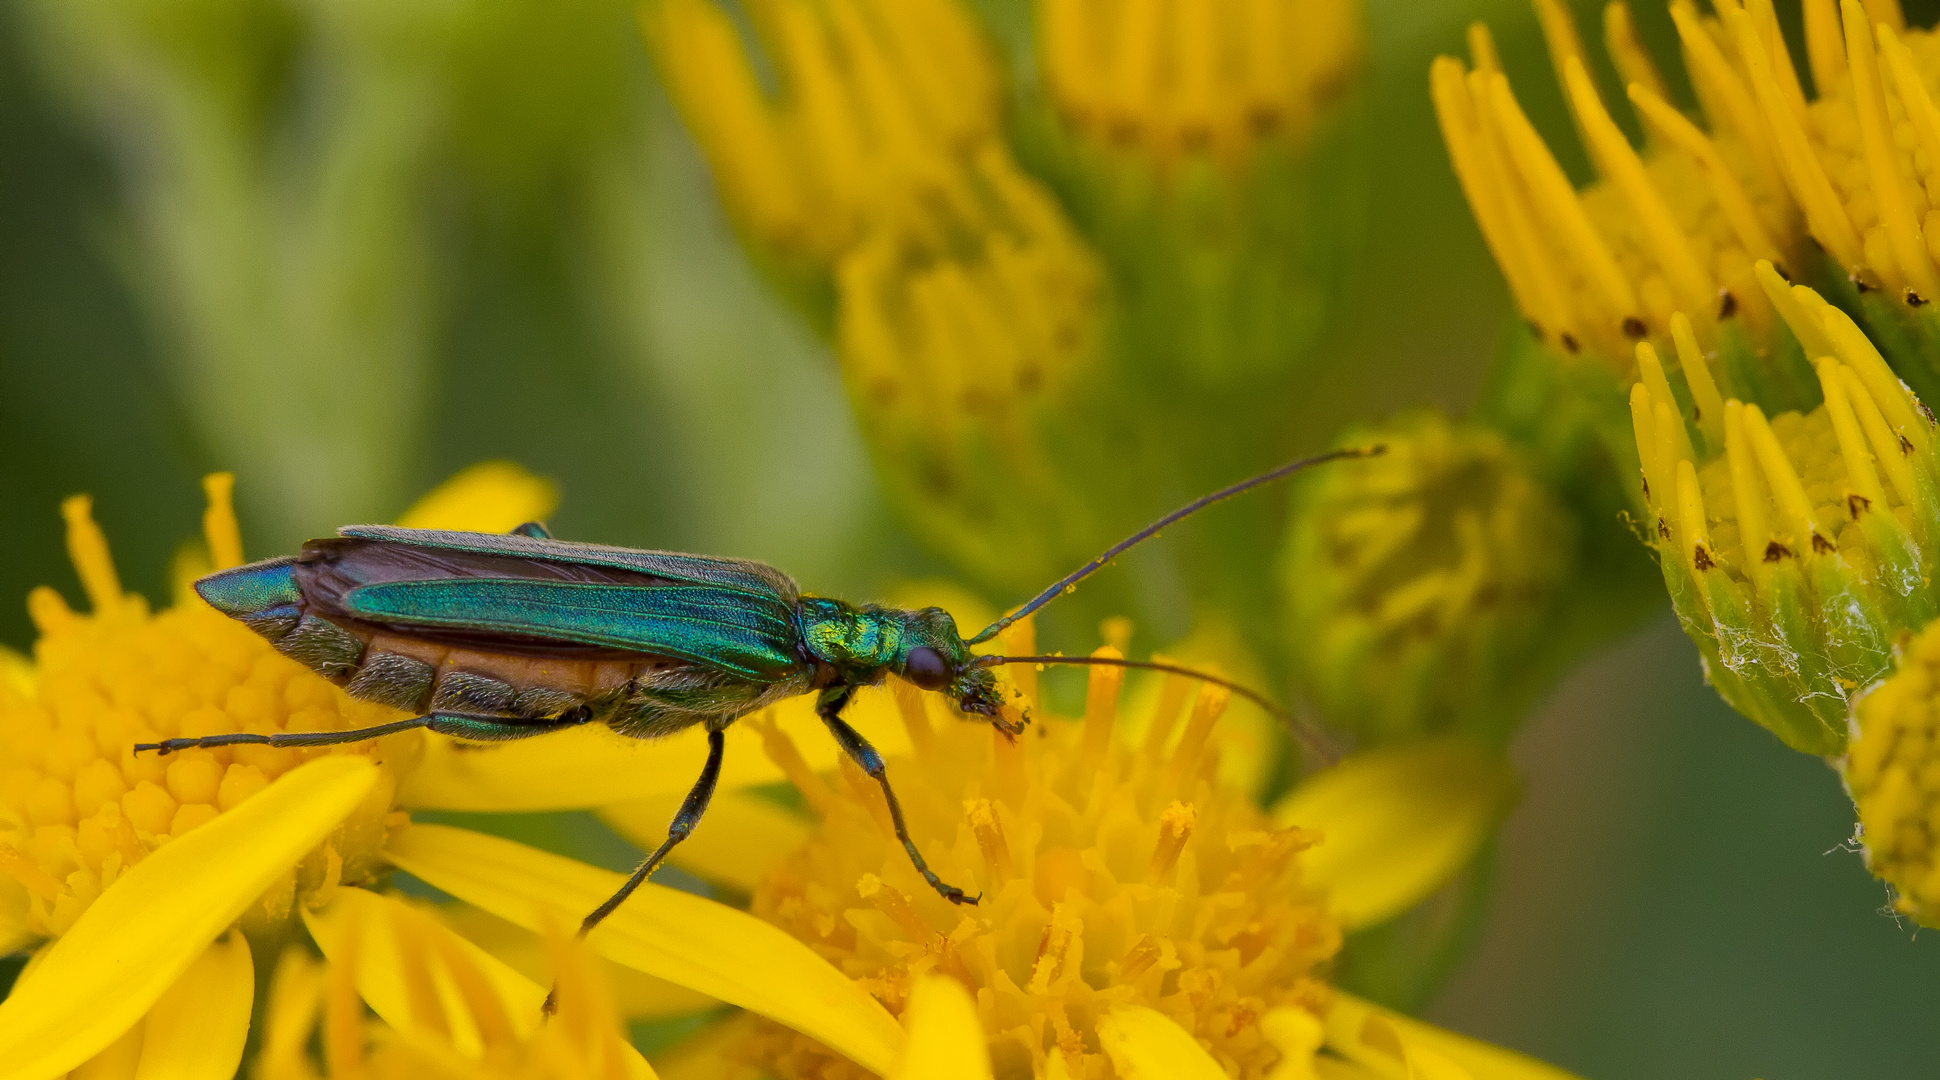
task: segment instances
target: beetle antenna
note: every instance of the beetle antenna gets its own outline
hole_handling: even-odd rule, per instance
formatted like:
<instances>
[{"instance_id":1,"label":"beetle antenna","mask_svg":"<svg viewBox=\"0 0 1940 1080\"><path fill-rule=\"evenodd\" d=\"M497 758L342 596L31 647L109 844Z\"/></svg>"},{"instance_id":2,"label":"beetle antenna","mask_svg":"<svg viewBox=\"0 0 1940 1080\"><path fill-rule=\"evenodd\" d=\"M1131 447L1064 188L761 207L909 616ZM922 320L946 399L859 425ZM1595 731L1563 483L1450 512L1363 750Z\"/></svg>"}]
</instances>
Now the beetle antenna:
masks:
<instances>
[{"instance_id":1,"label":"beetle antenna","mask_svg":"<svg viewBox=\"0 0 1940 1080\"><path fill-rule=\"evenodd\" d=\"M1340 459L1378 456L1386 451L1384 445L1341 449L1291 462L1206 495L1163 517L1116 544L1102 554L1041 592L1020 608L992 623L965 643L972 646L985 642L1016 621L1031 614L1074 587L1077 583L1103 567L1126 550L1156 535L1166 527L1211 505L1308 467Z\"/></svg>"},{"instance_id":2,"label":"beetle antenna","mask_svg":"<svg viewBox=\"0 0 1940 1080\"><path fill-rule=\"evenodd\" d=\"M1256 690L1208 672L1162 661L1140 661L1114 657L1045 655L1025 656L986 655L976 659L971 666L978 667L1018 664L1105 666L1155 671L1185 676L1222 687L1250 701L1286 725L1307 751L1320 761L1330 763L1339 759L1340 751L1326 735L1309 723L1301 720Z\"/></svg>"}]
</instances>

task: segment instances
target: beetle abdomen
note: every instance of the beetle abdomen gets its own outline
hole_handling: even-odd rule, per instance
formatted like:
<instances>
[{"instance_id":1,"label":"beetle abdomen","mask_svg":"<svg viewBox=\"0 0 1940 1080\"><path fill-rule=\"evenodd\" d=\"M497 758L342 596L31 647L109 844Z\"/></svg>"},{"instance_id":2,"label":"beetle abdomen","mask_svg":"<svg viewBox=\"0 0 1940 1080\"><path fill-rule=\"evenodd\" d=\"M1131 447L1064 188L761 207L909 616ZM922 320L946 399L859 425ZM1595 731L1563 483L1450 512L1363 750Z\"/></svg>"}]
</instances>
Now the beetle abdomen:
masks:
<instances>
[{"instance_id":1,"label":"beetle abdomen","mask_svg":"<svg viewBox=\"0 0 1940 1080\"><path fill-rule=\"evenodd\" d=\"M554 718L583 705L599 715L609 712L639 679L678 663L649 655L563 644L509 642L504 650L392 630L346 618L306 594L297 560L283 557L219 572L197 581L196 590L209 604L261 634L279 651L345 688L353 696L410 712L447 711L540 720Z\"/></svg>"}]
</instances>

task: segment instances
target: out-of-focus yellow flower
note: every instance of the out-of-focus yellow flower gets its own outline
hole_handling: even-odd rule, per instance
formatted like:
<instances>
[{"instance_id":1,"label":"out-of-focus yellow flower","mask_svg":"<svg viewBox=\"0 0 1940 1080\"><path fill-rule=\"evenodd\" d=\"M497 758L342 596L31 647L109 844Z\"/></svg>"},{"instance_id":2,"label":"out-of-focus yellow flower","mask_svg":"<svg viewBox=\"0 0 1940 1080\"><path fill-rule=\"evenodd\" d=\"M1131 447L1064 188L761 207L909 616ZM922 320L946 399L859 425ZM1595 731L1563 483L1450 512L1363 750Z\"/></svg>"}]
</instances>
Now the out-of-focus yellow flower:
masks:
<instances>
[{"instance_id":1,"label":"out-of-focus yellow flower","mask_svg":"<svg viewBox=\"0 0 1940 1080\"><path fill-rule=\"evenodd\" d=\"M1575 524L1514 447L1488 428L1425 411L1342 436L1346 444L1385 446L1382 456L1346 462L1306 479L1296 504L1281 582L1287 601L1287 635L1305 689L1334 726L1376 743L1458 731L1500 743L1556 670L1554 650L1558 596L1575 567Z\"/></svg>"},{"instance_id":2,"label":"out-of-focus yellow flower","mask_svg":"<svg viewBox=\"0 0 1940 1080\"><path fill-rule=\"evenodd\" d=\"M1842 772L1859 813L1860 835L1870 870L1894 889L1894 908L1928 927L1940 926L1940 784L1935 783L1940 754L1940 623L1933 623L1900 649L1896 671L1858 700L1853 712L1853 735Z\"/></svg>"},{"instance_id":3,"label":"out-of-focus yellow flower","mask_svg":"<svg viewBox=\"0 0 1940 1080\"><path fill-rule=\"evenodd\" d=\"M1244 3L1167 5L1143 0L1043 0L1037 5L1043 68L1063 121L1091 141L1137 153L1162 164L1207 153L1229 163L1243 161L1260 140L1279 137L1300 144L1358 68L1363 44L1362 5L1356 0L1250 0Z\"/></svg>"},{"instance_id":4,"label":"out-of-focus yellow flower","mask_svg":"<svg viewBox=\"0 0 1940 1080\"><path fill-rule=\"evenodd\" d=\"M674 96L711 161L729 203L745 229L776 256L831 263L888 219L907 226L981 198L964 164L995 138L1000 106L996 67L979 29L954 0L840 0L826 5L787 0L754 9L778 87L764 88L733 21L713 0L645 0L641 21Z\"/></svg>"}]
</instances>

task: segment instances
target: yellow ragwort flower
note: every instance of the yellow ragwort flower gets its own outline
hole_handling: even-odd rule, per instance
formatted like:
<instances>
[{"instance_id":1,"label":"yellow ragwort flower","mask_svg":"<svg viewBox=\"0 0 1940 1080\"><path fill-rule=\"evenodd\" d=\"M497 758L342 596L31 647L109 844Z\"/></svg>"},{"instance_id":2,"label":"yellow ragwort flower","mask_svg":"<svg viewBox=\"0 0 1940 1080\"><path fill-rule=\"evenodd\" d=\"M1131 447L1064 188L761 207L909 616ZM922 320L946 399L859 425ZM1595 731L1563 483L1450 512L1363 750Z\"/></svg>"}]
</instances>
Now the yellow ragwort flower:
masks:
<instances>
[{"instance_id":1,"label":"yellow ragwort flower","mask_svg":"<svg viewBox=\"0 0 1940 1080\"><path fill-rule=\"evenodd\" d=\"M1094 142L1133 151L1161 164L1204 153L1228 162L1243 161L1259 141L1276 137L1300 144L1359 67L1365 37L1360 0L1249 0L1234 4L1166 4L1152 0L1040 0L1038 11L1040 50L1053 99L1066 123Z\"/></svg>"},{"instance_id":2,"label":"yellow ragwort flower","mask_svg":"<svg viewBox=\"0 0 1940 1080\"><path fill-rule=\"evenodd\" d=\"M1895 672L1859 699L1853 711L1853 736L1842 771L1857 809L1868 868L1893 888L1895 909L1928 927L1940 926L1940 772L1934 764L1940 755L1940 623L1934 623L1901 648Z\"/></svg>"},{"instance_id":3,"label":"yellow ragwort flower","mask_svg":"<svg viewBox=\"0 0 1940 1080\"><path fill-rule=\"evenodd\" d=\"M1649 529L1676 611L1704 656L1710 681L1731 704L1797 749L1828 756L1843 751L1851 694L1886 673L1894 640L1924 625L1940 609L1933 582L1940 565L1940 478L1932 419L1851 319L1806 287L1783 284L1768 263L1757 268L1768 295L1816 366L1823 403L1807 411L1764 412L1740 373L1713 370L1681 317L1672 323L1682 381L1692 403L1687 414L1656 351L1646 342L1636 348L1641 378L1631 392L1631 408Z\"/></svg>"},{"instance_id":4,"label":"yellow ragwort flower","mask_svg":"<svg viewBox=\"0 0 1940 1080\"><path fill-rule=\"evenodd\" d=\"M938 974L972 989L976 1001L966 1028L991 1063L983 1076L1093 1076L1110 1060L1122 1076L1175 1076L1144 1059L1174 1043L1193 1067L1217 1061L1218 1075L1260 1076L1292 1054L1278 1028L1314 1032L1310 1056L1338 997L1323 981L1343 921L1358 926L1390 917L1445 880L1476 848L1502 806L1496 772L1453 769L1449 784L1419 783L1465 758L1436 749L1412 766L1410 794L1424 796L1389 822L1378 815L1408 801L1390 787L1396 765L1346 770L1270 816L1216 778L1225 691L1168 678L1136 745L1121 743L1118 706L1122 669L1094 668L1081 722L1042 713L1031 671L1017 680L1037 719L1030 735L1015 744L933 713L925 695L898 683L894 701L910 731L911 758L897 764L911 833L936 864L983 891L975 910L945 906L901 865L882 802L850 768L831 781L796 766L785 768L821 824L799 850L769 870L755 891L752 910L808 944L916 1029L922 980ZM828 1047L780 1024L751 1027L729 1055L769 1076L830 1078L865 1074ZM1304 875L1305 850L1323 839L1307 822L1360 823L1371 828L1328 851L1340 857L1318 883ZM785 764L799 757L785 734L771 730L770 754ZM1456 821L1452 846L1427 838ZM1027 626L1003 647L1030 649ZM1383 868L1358 861L1379 850Z\"/></svg>"},{"instance_id":5,"label":"yellow ragwort flower","mask_svg":"<svg viewBox=\"0 0 1940 1080\"><path fill-rule=\"evenodd\" d=\"M606 958L747 1010L688 1039L658 1065L666 1078L778 1075L925 1077L1086 1076L1110 1065L1123 1078L1226 1075L1222 1061L1250 1063L1251 1076L1304 1077L1317 1052L1339 1076L1391 1076L1408 1061L1448 1063L1450 1077L1558 1077L1547 1067L1376 1011L1324 983L1339 927L1370 925L1404 911L1467 864L1507 807L1507 767L1464 746L1432 744L1350 760L1313 779L1269 814L1215 779L1225 695L1166 679L1136 743L1125 743L1117 710L1120 670L1095 671L1083 721L1044 713L1028 670L1017 681L1038 720L1016 745L946 714L947 706L902 684L861 694L850 714L881 746L905 729L887 756L915 838L937 869L985 892L976 908L948 907L908 871L879 801L840 760L822 756L778 710L734 726L762 740L771 771L794 783L819 825L748 794L724 815L720 798L687 846L714 846L685 865L738 891L753 890L756 917L691 894L648 883L586 939ZM392 834L385 857L429 884L514 924L541 930L547 911L582 911L609 895L619 876L499 838L421 824ZM463 758L512 760L472 775L491 792L514 776L551 786L554 756L512 744ZM665 793L647 818L638 805L608 815L632 835L663 827L675 796ZM582 794L611 795L583 747L577 762ZM1029 648L1029 624L1012 627L1005 649Z\"/></svg>"}]
</instances>

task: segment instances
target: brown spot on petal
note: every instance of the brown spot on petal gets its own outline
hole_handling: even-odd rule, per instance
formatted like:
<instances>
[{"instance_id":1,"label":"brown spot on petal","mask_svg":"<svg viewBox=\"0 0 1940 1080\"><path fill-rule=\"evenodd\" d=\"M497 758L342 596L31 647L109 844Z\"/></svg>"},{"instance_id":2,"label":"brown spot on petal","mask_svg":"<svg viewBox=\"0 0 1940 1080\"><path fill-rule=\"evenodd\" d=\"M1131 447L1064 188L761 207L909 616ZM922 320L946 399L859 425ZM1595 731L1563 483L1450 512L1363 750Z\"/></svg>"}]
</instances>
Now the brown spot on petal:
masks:
<instances>
[{"instance_id":1,"label":"brown spot on petal","mask_svg":"<svg viewBox=\"0 0 1940 1080\"><path fill-rule=\"evenodd\" d=\"M1834 544L1815 531L1812 535L1812 546L1815 553L1823 554L1830 553L1836 550Z\"/></svg>"},{"instance_id":2,"label":"brown spot on petal","mask_svg":"<svg viewBox=\"0 0 1940 1080\"><path fill-rule=\"evenodd\" d=\"M1700 543L1694 545L1693 558L1694 569L1700 572L1711 570L1715 565L1705 546Z\"/></svg>"},{"instance_id":3,"label":"brown spot on petal","mask_svg":"<svg viewBox=\"0 0 1940 1080\"><path fill-rule=\"evenodd\" d=\"M1731 318L1737 313L1738 303L1733 293L1728 289L1720 289L1717 319L1722 320Z\"/></svg>"},{"instance_id":4,"label":"brown spot on petal","mask_svg":"<svg viewBox=\"0 0 1940 1080\"><path fill-rule=\"evenodd\" d=\"M1847 504L1851 517L1856 520L1871 505L1870 500L1863 496L1855 493L1847 495Z\"/></svg>"},{"instance_id":5,"label":"brown spot on petal","mask_svg":"<svg viewBox=\"0 0 1940 1080\"><path fill-rule=\"evenodd\" d=\"M1769 542L1763 554L1763 562L1768 563L1775 563L1792 556L1794 552L1776 540Z\"/></svg>"},{"instance_id":6,"label":"brown spot on petal","mask_svg":"<svg viewBox=\"0 0 1940 1080\"><path fill-rule=\"evenodd\" d=\"M1647 336L1648 328L1642 319L1635 316L1625 317L1622 322L1621 327L1624 334L1634 340L1640 340Z\"/></svg>"}]
</instances>

